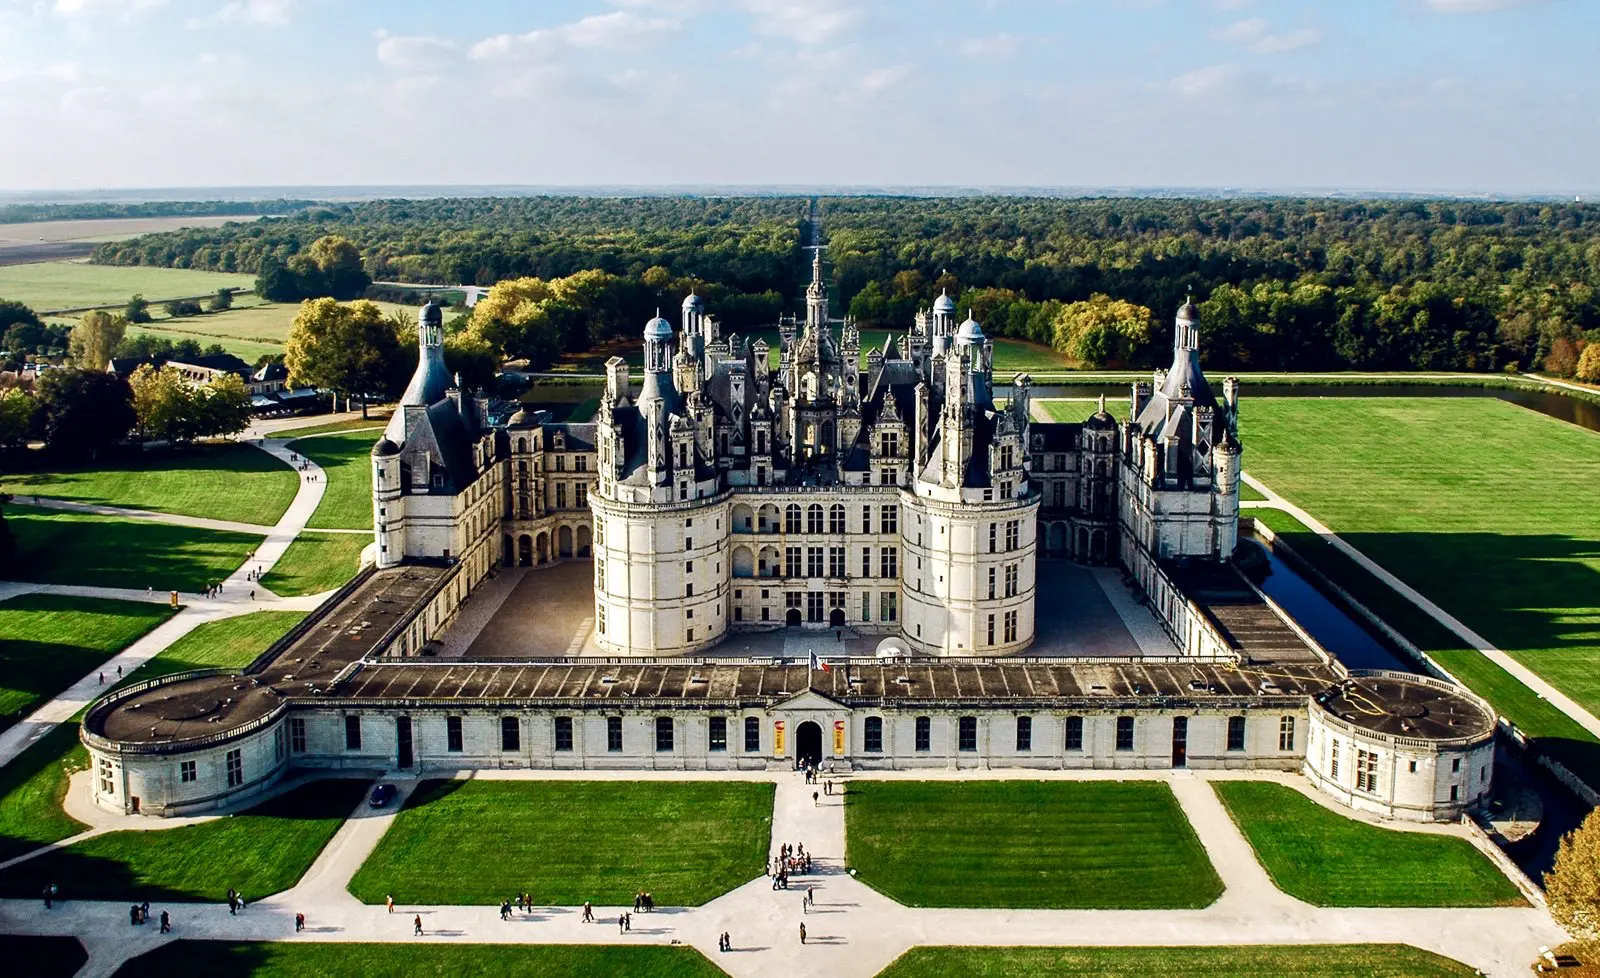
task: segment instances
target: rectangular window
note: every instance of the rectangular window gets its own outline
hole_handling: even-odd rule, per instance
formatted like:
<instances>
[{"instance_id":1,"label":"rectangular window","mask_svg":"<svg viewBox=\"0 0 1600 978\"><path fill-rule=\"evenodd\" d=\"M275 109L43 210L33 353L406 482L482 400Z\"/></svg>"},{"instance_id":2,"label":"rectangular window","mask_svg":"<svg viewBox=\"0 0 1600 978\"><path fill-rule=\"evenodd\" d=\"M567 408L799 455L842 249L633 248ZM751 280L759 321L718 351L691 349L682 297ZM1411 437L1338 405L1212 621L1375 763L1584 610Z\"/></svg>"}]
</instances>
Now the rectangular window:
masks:
<instances>
[{"instance_id":1,"label":"rectangular window","mask_svg":"<svg viewBox=\"0 0 1600 978\"><path fill-rule=\"evenodd\" d=\"M846 551L844 547L829 547L829 577L836 578L842 578L846 576L845 566L846 556Z\"/></svg>"},{"instance_id":2,"label":"rectangular window","mask_svg":"<svg viewBox=\"0 0 1600 978\"><path fill-rule=\"evenodd\" d=\"M862 533L872 533L872 508L869 504L862 507Z\"/></svg>"},{"instance_id":3,"label":"rectangular window","mask_svg":"<svg viewBox=\"0 0 1600 978\"><path fill-rule=\"evenodd\" d=\"M1020 521L1016 520L1011 520L1006 522L1006 544L1005 548L1008 553L1017 549L1019 545L1019 533Z\"/></svg>"},{"instance_id":4,"label":"rectangular window","mask_svg":"<svg viewBox=\"0 0 1600 978\"><path fill-rule=\"evenodd\" d=\"M189 783L197 780L197 767L195 761L184 761L180 763L180 781L183 783Z\"/></svg>"},{"instance_id":5,"label":"rectangular window","mask_svg":"<svg viewBox=\"0 0 1600 978\"><path fill-rule=\"evenodd\" d=\"M1081 751L1083 747L1083 716L1070 716L1066 718L1065 735L1065 751Z\"/></svg>"},{"instance_id":6,"label":"rectangular window","mask_svg":"<svg viewBox=\"0 0 1600 978\"><path fill-rule=\"evenodd\" d=\"M1019 565L1016 564L1006 565L1004 578L1005 584L1005 588L1004 593L1007 598L1017 595L1018 583L1018 569Z\"/></svg>"},{"instance_id":7,"label":"rectangular window","mask_svg":"<svg viewBox=\"0 0 1600 978\"><path fill-rule=\"evenodd\" d=\"M893 622L897 620L897 592L880 592L880 622Z\"/></svg>"},{"instance_id":8,"label":"rectangular window","mask_svg":"<svg viewBox=\"0 0 1600 978\"><path fill-rule=\"evenodd\" d=\"M555 455L555 470L559 472L565 471L565 456L561 455Z\"/></svg>"},{"instance_id":9,"label":"rectangular window","mask_svg":"<svg viewBox=\"0 0 1600 978\"><path fill-rule=\"evenodd\" d=\"M1452 759L1452 766L1451 770L1453 774L1459 773L1461 768L1461 762L1459 758Z\"/></svg>"},{"instance_id":10,"label":"rectangular window","mask_svg":"<svg viewBox=\"0 0 1600 978\"><path fill-rule=\"evenodd\" d=\"M796 546L785 547L785 577L797 578L801 576L801 548Z\"/></svg>"},{"instance_id":11,"label":"rectangular window","mask_svg":"<svg viewBox=\"0 0 1600 978\"><path fill-rule=\"evenodd\" d=\"M977 748L977 717L966 716L958 719L958 750L964 752L975 752Z\"/></svg>"},{"instance_id":12,"label":"rectangular window","mask_svg":"<svg viewBox=\"0 0 1600 978\"><path fill-rule=\"evenodd\" d=\"M997 529L997 524L992 522L988 525L988 553L996 553Z\"/></svg>"},{"instance_id":13,"label":"rectangular window","mask_svg":"<svg viewBox=\"0 0 1600 978\"><path fill-rule=\"evenodd\" d=\"M573 718L562 716L554 717L554 750L568 753L574 749Z\"/></svg>"},{"instance_id":14,"label":"rectangular window","mask_svg":"<svg viewBox=\"0 0 1600 978\"><path fill-rule=\"evenodd\" d=\"M861 591L860 616L861 621L869 623L872 619L872 596L870 592Z\"/></svg>"},{"instance_id":15,"label":"rectangular window","mask_svg":"<svg viewBox=\"0 0 1600 978\"><path fill-rule=\"evenodd\" d=\"M924 752L931 750L931 718L924 716L915 718L915 751Z\"/></svg>"},{"instance_id":16,"label":"rectangular window","mask_svg":"<svg viewBox=\"0 0 1600 978\"><path fill-rule=\"evenodd\" d=\"M101 794L114 795L115 791L114 769L111 760L101 760L99 766L99 786Z\"/></svg>"},{"instance_id":17,"label":"rectangular window","mask_svg":"<svg viewBox=\"0 0 1600 978\"><path fill-rule=\"evenodd\" d=\"M988 599L992 600L996 598L996 581L997 573L996 568L991 566L988 570L987 576L988 580Z\"/></svg>"},{"instance_id":18,"label":"rectangular window","mask_svg":"<svg viewBox=\"0 0 1600 978\"><path fill-rule=\"evenodd\" d=\"M898 533L898 507L895 503L881 506L881 533Z\"/></svg>"},{"instance_id":19,"label":"rectangular window","mask_svg":"<svg viewBox=\"0 0 1600 978\"><path fill-rule=\"evenodd\" d=\"M1330 778L1337 782L1339 777L1339 766L1340 760L1339 741L1330 739L1329 759Z\"/></svg>"},{"instance_id":20,"label":"rectangular window","mask_svg":"<svg viewBox=\"0 0 1600 978\"><path fill-rule=\"evenodd\" d=\"M1451 785L1450 790L1450 799L1453 803L1459 799L1459 785Z\"/></svg>"},{"instance_id":21,"label":"rectangular window","mask_svg":"<svg viewBox=\"0 0 1600 978\"><path fill-rule=\"evenodd\" d=\"M518 718L511 716L501 718L501 729L502 751L520 751L520 724Z\"/></svg>"},{"instance_id":22,"label":"rectangular window","mask_svg":"<svg viewBox=\"0 0 1600 978\"><path fill-rule=\"evenodd\" d=\"M1018 716L1016 720L1016 751L1021 752L1031 751L1032 718L1028 716Z\"/></svg>"},{"instance_id":23,"label":"rectangular window","mask_svg":"<svg viewBox=\"0 0 1600 978\"><path fill-rule=\"evenodd\" d=\"M1134 747L1134 718L1130 716L1122 716L1117 718L1116 725L1116 751L1132 751Z\"/></svg>"},{"instance_id":24,"label":"rectangular window","mask_svg":"<svg viewBox=\"0 0 1600 978\"><path fill-rule=\"evenodd\" d=\"M587 485L579 483L575 485L575 505L578 509L587 507Z\"/></svg>"},{"instance_id":25,"label":"rectangular window","mask_svg":"<svg viewBox=\"0 0 1600 978\"><path fill-rule=\"evenodd\" d=\"M882 547L880 558L880 576L886 578L894 578L898 576L898 550L894 547Z\"/></svg>"},{"instance_id":26,"label":"rectangular window","mask_svg":"<svg viewBox=\"0 0 1600 978\"><path fill-rule=\"evenodd\" d=\"M575 456L575 470L579 472L583 472L587 471L586 456L582 455Z\"/></svg>"},{"instance_id":27,"label":"rectangular window","mask_svg":"<svg viewBox=\"0 0 1600 978\"><path fill-rule=\"evenodd\" d=\"M674 733L673 718L666 716L655 718L656 752L671 752L674 748Z\"/></svg>"},{"instance_id":28,"label":"rectangular window","mask_svg":"<svg viewBox=\"0 0 1600 978\"><path fill-rule=\"evenodd\" d=\"M865 752L874 753L880 753L883 749L883 721L881 717L869 716L864 720L864 733L863 744Z\"/></svg>"},{"instance_id":29,"label":"rectangular window","mask_svg":"<svg viewBox=\"0 0 1600 978\"><path fill-rule=\"evenodd\" d=\"M609 752L621 752L623 748L623 733L622 718L618 716L609 716L607 720L607 748Z\"/></svg>"},{"instance_id":30,"label":"rectangular window","mask_svg":"<svg viewBox=\"0 0 1600 978\"><path fill-rule=\"evenodd\" d=\"M556 486L557 504L557 508L566 508L567 502L566 483L558 483Z\"/></svg>"},{"instance_id":31,"label":"rectangular window","mask_svg":"<svg viewBox=\"0 0 1600 978\"><path fill-rule=\"evenodd\" d=\"M1241 716L1228 717L1227 726L1227 751L1245 751L1245 717Z\"/></svg>"},{"instance_id":32,"label":"rectangular window","mask_svg":"<svg viewBox=\"0 0 1600 978\"><path fill-rule=\"evenodd\" d=\"M1408 763L1408 773L1414 774L1417 773L1417 760L1410 760Z\"/></svg>"},{"instance_id":33,"label":"rectangular window","mask_svg":"<svg viewBox=\"0 0 1600 978\"><path fill-rule=\"evenodd\" d=\"M360 716L355 714L349 714L344 717L346 750L360 750L362 743Z\"/></svg>"},{"instance_id":34,"label":"rectangular window","mask_svg":"<svg viewBox=\"0 0 1600 978\"><path fill-rule=\"evenodd\" d=\"M1280 719L1280 738L1279 747L1280 751L1291 751L1295 749L1295 721L1293 716L1285 716Z\"/></svg>"},{"instance_id":35,"label":"rectangular window","mask_svg":"<svg viewBox=\"0 0 1600 978\"><path fill-rule=\"evenodd\" d=\"M896 483L895 469L890 468L884 468L880 470L880 485L892 485Z\"/></svg>"},{"instance_id":36,"label":"rectangular window","mask_svg":"<svg viewBox=\"0 0 1600 978\"><path fill-rule=\"evenodd\" d=\"M807 576L813 578L819 578L823 576L823 547L812 546L806 548L807 568Z\"/></svg>"},{"instance_id":37,"label":"rectangular window","mask_svg":"<svg viewBox=\"0 0 1600 978\"><path fill-rule=\"evenodd\" d=\"M461 716L446 716L446 730L447 752L463 752L462 720Z\"/></svg>"},{"instance_id":38,"label":"rectangular window","mask_svg":"<svg viewBox=\"0 0 1600 978\"><path fill-rule=\"evenodd\" d=\"M726 718L721 716L713 716L709 718L708 731L708 749L712 752L724 752L728 749Z\"/></svg>"},{"instance_id":39,"label":"rectangular window","mask_svg":"<svg viewBox=\"0 0 1600 978\"><path fill-rule=\"evenodd\" d=\"M995 644L995 635L996 617L993 613L987 616L987 625L986 644L991 646Z\"/></svg>"},{"instance_id":40,"label":"rectangular window","mask_svg":"<svg viewBox=\"0 0 1600 978\"><path fill-rule=\"evenodd\" d=\"M761 749L760 742L760 721L758 717L751 716L744 719L744 750L749 753L759 753Z\"/></svg>"},{"instance_id":41,"label":"rectangular window","mask_svg":"<svg viewBox=\"0 0 1600 978\"><path fill-rule=\"evenodd\" d=\"M289 725L290 735L290 748L293 753L302 753L306 751L306 726L304 718L295 717L290 719Z\"/></svg>"},{"instance_id":42,"label":"rectangular window","mask_svg":"<svg viewBox=\"0 0 1600 978\"><path fill-rule=\"evenodd\" d=\"M241 749L236 749L226 752L226 776L227 786L231 788L240 786L243 782Z\"/></svg>"},{"instance_id":43,"label":"rectangular window","mask_svg":"<svg viewBox=\"0 0 1600 978\"><path fill-rule=\"evenodd\" d=\"M863 547L861 554L861 577L866 578L871 577L872 547Z\"/></svg>"},{"instance_id":44,"label":"rectangular window","mask_svg":"<svg viewBox=\"0 0 1600 978\"><path fill-rule=\"evenodd\" d=\"M1374 793L1378 790L1377 775L1377 765L1378 755L1374 752L1357 750L1355 785L1356 789L1369 793Z\"/></svg>"},{"instance_id":45,"label":"rectangular window","mask_svg":"<svg viewBox=\"0 0 1600 978\"><path fill-rule=\"evenodd\" d=\"M1004 613L1004 641L1008 643L1017 641L1018 623L1018 611L1008 611Z\"/></svg>"}]
</instances>

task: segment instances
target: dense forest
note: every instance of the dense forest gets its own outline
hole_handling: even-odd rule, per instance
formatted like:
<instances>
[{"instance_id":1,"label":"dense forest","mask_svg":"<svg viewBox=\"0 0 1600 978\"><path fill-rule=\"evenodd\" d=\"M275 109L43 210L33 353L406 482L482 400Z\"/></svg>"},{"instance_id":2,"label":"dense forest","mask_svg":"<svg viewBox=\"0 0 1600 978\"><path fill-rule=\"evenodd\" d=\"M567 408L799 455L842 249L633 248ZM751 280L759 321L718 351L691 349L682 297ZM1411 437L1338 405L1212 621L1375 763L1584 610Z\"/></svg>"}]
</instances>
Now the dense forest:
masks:
<instances>
[{"instance_id":1,"label":"dense forest","mask_svg":"<svg viewBox=\"0 0 1600 978\"><path fill-rule=\"evenodd\" d=\"M834 302L865 325L903 325L943 287L973 308L989 333L1051 343L1087 362L1150 364L1164 360L1173 310L1191 290L1201 305L1207 362L1231 369L1478 370L1546 369L1571 376L1589 342L1600 341L1600 206L1580 203L1259 199L1243 200L823 197L816 202L835 288ZM286 263L327 233L351 239L373 280L484 285L515 277L557 278L596 269L638 284L642 296L675 307L672 290L692 281L729 326L754 325L798 306L807 272L810 200L802 198L620 198L535 197L391 201L309 207L281 219L156 234L100 246L95 261L253 272L269 257ZM1082 323L1120 332L1121 344L1084 336Z\"/></svg>"},{"instance_id":2,"label":"dense forest","mask_svg":"<svg viewBox=\"0 0 1600 978\"><path fill-rule=\"evenodd\" d=\"M309 200L278 199L254 201L232 201L226 200L138 202L88 202L64 204L22 203L0 204L0 223L169 217L282 215L303 210L317 203Z\"/></svg>"}]
</instances>

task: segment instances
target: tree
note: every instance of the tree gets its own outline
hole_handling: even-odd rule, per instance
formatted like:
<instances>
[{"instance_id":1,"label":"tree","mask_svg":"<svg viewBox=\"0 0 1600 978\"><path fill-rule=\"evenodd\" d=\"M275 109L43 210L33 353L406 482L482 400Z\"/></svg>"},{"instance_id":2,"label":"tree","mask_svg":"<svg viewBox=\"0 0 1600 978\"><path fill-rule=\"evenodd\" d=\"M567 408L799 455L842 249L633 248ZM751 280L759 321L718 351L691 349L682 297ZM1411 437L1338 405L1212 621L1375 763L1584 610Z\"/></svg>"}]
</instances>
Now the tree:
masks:
<instances>
[{"instance_id":1,"label":"tree","mask_svg":"<svg viewBox=\"0 0 1600 978\"><path fill-rule=\"evenodd\" d=\"M1600 384L1600 340L1595 340L1587 343L1578 360L1576 371L1576 379L1582 382L1594 384Z\"/></svg>"},{"instance_id":2,"label":"tree","mask_svg":"<svg viewBox=\"0 0 1600 978\"><path fill-rule=\"evenodd\" d=\"M230 309L233 303L233 294L230 288L219 288L214 296L208 303L207 308L208 312L220 312Z\"/></svg>"},{"instance_id":3,"label":"tree","mask_svg":"<svg viewBox=\"0 0 1600 978\"><path fill-rule=\"evenodd\" d=\"M1579 354L1575 343L1565 336L1554 340L1543 365L1546 372L1563 377L1569 377L1575 374L1579 360Z\"/></svg>"},{"instance_id":4,"label":"tree","mask_svg":"<svg viewBox=\"0 0 1600 978\"><path fill-rule=\"evenodd\" d=\"M73 327L69 337L69 352L74 365L82 369L104 371L126 333L127 321L120 317L114 317L105 311L95 310L84 314L77 325Z\"/></svg>"},{"instance_id":5,"label":"tree","mask_svg":"<svg viewBox=\"0 0 1600 978\"><path fill-rule=\"evenodd\" d=\"M345 305L330 298L303 301L285 346L284 362L289 371L289 382L295 386L324 388L346 396L361 396L366 417L366 396L384 391L394 373L394 364L401 352L394 325L376 304L362 299Z\"/></svg>"},{"instance_id":6,"label":"tree","mask_svg":"<svg viewBox=\"0 0 1600 978\"><path fill-rule=\"evenodd\" d=\"M16 353L37 352L37 347L45 335L45 326L34 311L23 303L9 300L0 300L0 348Z\"/></svg>"},{"instance_id":7,"label":"tree","mask_svg":"<svg viewBox=\"0 0 1600 978\"><path fill-rule=\"evenodd\" d=\"M198 302L193 300L174 300L166 303L164 308L170 318L181 318L190 317L202 314L204 310Z\"/></svg>"},{"instance_id":8,"label":"tree","mask_svg":"<svg viewBox=\"0 0 1600 978\"><path fill-rule=\"evenodd\" d=\"M486 341L471 333L463 332L446 336L444 350L446 364L452 373L460 377L462 385L468 389L484 389L493 384L500 362L492 347Z\"/></svg>"},{"instance_id":9,"label":"tree","mask_svg":"<svg viewBox=\"0 0 1600 978\"><path fill-rule=\"evenodd\" d=\"M1580 825L1561 839L1553 866L1544 879L1547 900L1551 915L1577 937L1590 938L1600 936L1600 808L1588 814Z\"/></svg>"},{"instance_id":10,"label":"tree","mask_svg":"<svg viewBox=\"0 0 1600 978\"><path fill-rule=\"evenodd\" d=\"M1114 300L1105 294L1097 293L1085 301L1070 303L1062 307L1055 320L1054 348L1090 367L1099 367L1111 362L1127 363L1135 349L1150 341L1151 313L1149 309L1123 300Z\"/></svg>"},{"instance_id":11,"label":"tree","mask_svg":"<svg viewBox=\"0 0 1600 978\"><path fill-rule=\"evenodd\" d=\"M33 397L20 388L12 387L0 392L0 450L8 451L23 447L31 431L37 404Z\"/></svg>"},{"instance_id":12,"label":"tree","mask_svg":"<svg viewBox=\"0 0 1600 978\"><path fill-rule=\"evenodd\" d=\"M69 457L95 456L106 447L126 437L135 422L130 390L126 382L112 374L78 369L62 369L46 371L38 381L37 392L39 407L43 414L43 431L47 446L52 452Z\"/></svg>"},{"instance_id":13,"label":"tree","mask_svg":"<svg viewBox=\"0 0 1600 978\"><path fill-rule=\"evenodd\" d=\"M158 369L146 364L140 366L131 376L129 382L137 427L146 439L163 441L174 445L191 441L198 433L194 409L192 388L176 367L166 365Z\"/></svg>"},{"instance_id":14,"label":"tree","mask_svg":"<svg viewBox=\"0 0 1600 978\"><path fill-rule=\"evenodd\" d=\"M364 269L359 251L351 240L339 235L327 235L316 240L307 252L307 256L318 268L325 291L314 292L306 290L305 295L329 295L336 299L347 300L361 296L372 281Z\"/></svg>"},{"instance_id":15,"label":"tree","mask_svg":"<svg viewBox=\"0 0 1600 978\"><path fill-rule=\"evenodd\" d=\"M250 423L252 415L251 395L242 378L235 374L229 373L218 377L200 389L197 404L199 415L199 429L202 435L208 437L232 435L244 430Z\"/></svg>"},{"instance_id":16,"label":"tree","mask_svg":"<svg viewBox=\"0 0 1600 978\"><path fill-rule=\"evenodd\" d=\"M266 300L276 302L287 302L298 301L303 297L296 278L276 255L268 253L261 258L255 288L256 294Z\"/></svg>"},{"instance_id":17,"label":"tree","mask_svg":"<svg viewBox=\"0 0 1600 978\"><path fill-rule=\"evenodd\" d=\"M125 307L123 318L129 323L147 323L152 320L148 310L149 302L143 298L142 294L134 294L129 300Z\"/></svg>"}]
</instances>

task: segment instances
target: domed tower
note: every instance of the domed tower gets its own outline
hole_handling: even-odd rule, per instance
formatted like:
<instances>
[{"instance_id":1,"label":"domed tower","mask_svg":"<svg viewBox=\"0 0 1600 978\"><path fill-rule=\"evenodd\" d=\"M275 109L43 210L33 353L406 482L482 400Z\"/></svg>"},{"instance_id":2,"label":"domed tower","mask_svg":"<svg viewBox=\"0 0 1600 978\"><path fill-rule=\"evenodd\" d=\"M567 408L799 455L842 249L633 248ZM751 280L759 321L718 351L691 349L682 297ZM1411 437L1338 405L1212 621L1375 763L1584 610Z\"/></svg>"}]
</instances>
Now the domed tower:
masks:
<instances>
[{"instance_id":1,"label":"domed tower","mask_svg":"<svg viewBox=\"0 0 1600 978\"><path fill-rule=\"evenodd\" d=\"M453 384L452 376L445 363L443 347L443 320L442 309L435 298L419 309L417 326L419 355L417 367L385 431L385 436L398 445L404 445L406 438L406 409L422 409L443 399Z\"/></svg>"},{"instance_id":2,"label":"domed tower","mask_svg":"<svg viewBox=\"0 0 1600 978\"><path fill-rule=\"evenodd\" d=\"M373 496L373 521L375 541L377 546L376 564L380 569L395 566L401 563L404 556L405 499L402 493L401 451L399 446L386 435L378 440L371 452Z\"/></svg>"},{"instance_id":3,"label":"domed tower","mask_svg":"<svg viewBox=\"0 0 1600 978\"><path fill-rule=\"evenodd\" d=\"M681 306L683 339L682 348L693 360L698 370L704 372L706 351L715 340L712 330L712 321L705 313L704 300L692 290L684 299Z\"/></svg>"},{"instance_id":4,"label":"domed tower","mask_svg":"<svg viewBox=\"0 0 1600 978\"><path fill-rule=\"evenodd\" d=\"M944 354L948 351L956 326L956 305L954 299L949 296L945 290L941 290L941 295L934 300L931 317L932 351L934 355Z\"/></svg>"}]
</instances>

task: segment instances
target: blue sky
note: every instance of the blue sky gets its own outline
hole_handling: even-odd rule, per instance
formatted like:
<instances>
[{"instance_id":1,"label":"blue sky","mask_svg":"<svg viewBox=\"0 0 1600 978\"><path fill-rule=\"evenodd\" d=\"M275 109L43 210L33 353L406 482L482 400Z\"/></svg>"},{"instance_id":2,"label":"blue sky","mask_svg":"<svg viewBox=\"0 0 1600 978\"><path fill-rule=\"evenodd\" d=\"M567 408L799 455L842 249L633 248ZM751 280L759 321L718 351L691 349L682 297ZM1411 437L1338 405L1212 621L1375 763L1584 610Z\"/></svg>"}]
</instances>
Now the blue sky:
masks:
<instances>
[{"instance_id":1,"label":"blue sky","mask_svg":"<svg viewBox=\"0 0 1600 978\"><path fill-rule=\"evenodd\" d=\"M0 189L298 184L793 184L1294 187L1512 193L1600 191L1600 72L1592 67L1600 1L1566 0L589 0L0 0L0 129L11 137L0 159Z\"/></svg>"}]
</instances>

